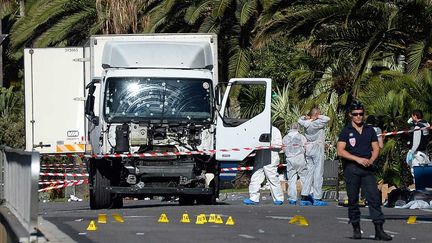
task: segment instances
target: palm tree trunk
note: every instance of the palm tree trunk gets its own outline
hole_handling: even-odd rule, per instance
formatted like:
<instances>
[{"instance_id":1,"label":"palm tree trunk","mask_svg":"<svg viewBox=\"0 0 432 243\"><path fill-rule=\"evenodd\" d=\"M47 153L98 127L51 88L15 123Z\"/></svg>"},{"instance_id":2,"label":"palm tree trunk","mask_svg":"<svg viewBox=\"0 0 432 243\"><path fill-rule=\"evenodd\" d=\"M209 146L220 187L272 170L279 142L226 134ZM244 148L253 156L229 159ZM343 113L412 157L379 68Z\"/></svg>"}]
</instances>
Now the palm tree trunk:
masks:
<instances>
[{"instance_id":1,"label":"palm tree trunk","mask_svg":"<svg viewBox=\"0 0 432 243\"><path fill-rule=\"evenodd\" d=\"M2 23L0 18L0 87L3 87L3 51L2 44L3 40L2 29Z\"/></svg>"},{"instance_id":2,"label":"palm tree trunk","mask_svg":"<svg viewBox=\"0 0 432 243\"><path fill-rule=\"evenodd\" d=\"M20 8L20 17L24 17L25 15L25 2L24 0L20 0L19 2Z\"/></svg>"}]
</instances>

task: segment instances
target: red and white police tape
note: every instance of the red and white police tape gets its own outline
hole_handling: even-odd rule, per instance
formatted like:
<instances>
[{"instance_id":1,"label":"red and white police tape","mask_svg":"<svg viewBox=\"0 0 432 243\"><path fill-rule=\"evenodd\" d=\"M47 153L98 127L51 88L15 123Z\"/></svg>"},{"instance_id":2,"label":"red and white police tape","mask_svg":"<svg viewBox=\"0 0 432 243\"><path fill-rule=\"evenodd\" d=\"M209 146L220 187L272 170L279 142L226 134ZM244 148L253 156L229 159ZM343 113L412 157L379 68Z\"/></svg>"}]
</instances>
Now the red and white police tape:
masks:
<instances>
[{"instance_id":1,"label":"red and white police tape","mask_svg":"<svg viewBox=\"0 0 432 243\"><path fill-rule=\"evenodd\" d=\"M60 184L71 183L81 181L83 180L41 180L37 183L40 185L47 185Z\"/></svg>"},{"instance_id":2,"label":"red and white police tape","mask_svg":"<svg viewBox=\"0 0 432 243\"><path fill-rule=\"evenodd\" d=\"M39 189L38 192L42 192L51 190L56 189L64 188L66 187L75 186L83 184L88 184L88 179L84 179L86 180L80 180L73 182L63 184L52 186L46 187L42 189Z\"/></svg>"},{"instance_id":3,"label":"red and white police tape","mask_svg":"<svg viewBox=\"0 0 432 243\"><path fill-rule=\"evenodd\" d=\"M60 154L45 154L41 156L54 157L66 157L73 158L71 157L90 158L128 158L135 157L133 158L156 157L176 156L187 155L195 155L210 154L214 154L219 151L222 152L236 152L244 150L250 151L263 150L263 149L284 148L284 145L273 145L269 146L259 146L252 148L253 147L239 148L235 148L215 150L201 150L193 151L171 152L166 152L138 153L130 154L132 153L126 154L69 154L71 153L64 154L58 153ZM387 132L381 133L376 136L388 136L411 133L415 131L422 130L431 129L431 127L420 128L416 129Z\"/></svg>"},{"instance_id":4,"label":"red and white police tape","mask_svg":"<svg viewBox=\"0 0 432 243\"><path fill-rule=\"evenodd\" d=\"M87 177L90 175L87 173L57 173L47 172L49 173L45 172L40 172L40 176L55 176L62 177L66 176L81 177Z\"/></svg>"}]
</instances>

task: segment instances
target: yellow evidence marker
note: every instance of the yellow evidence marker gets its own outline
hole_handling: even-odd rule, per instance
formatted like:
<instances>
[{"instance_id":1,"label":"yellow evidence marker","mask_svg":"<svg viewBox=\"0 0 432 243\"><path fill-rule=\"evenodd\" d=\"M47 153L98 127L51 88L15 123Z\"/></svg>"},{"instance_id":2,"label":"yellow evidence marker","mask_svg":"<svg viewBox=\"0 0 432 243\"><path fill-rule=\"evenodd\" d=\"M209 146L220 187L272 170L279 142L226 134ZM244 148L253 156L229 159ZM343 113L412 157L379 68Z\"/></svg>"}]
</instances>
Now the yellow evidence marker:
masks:
<instances>
[{"instance_id":1,"label":"yellow evidence marker","mask_svg":"<svg viewBox=\"0 0 432 243\"><path fill-rule=\"evenodd\" d=\"M205 214L200 214L203 222L206 223L208 222Z\"/></svg>"},{"instance_id":2,"label":"yellow evidence marker","mask_svg":"<svg viewBox=\"0 0 432 243\"><path fill-rule=\"evenodd\" d=\"M98 217L98 223L101 223L106 224L107 222L107 215L105 214L99 214Z\"/></svg>"},{"instance_id":3,"label":"yellow evidence marker","mask_svg":"<svg viewBox=\"0 0 432 243\"><path fill-rule=\"evenodd\" d=\"M97 230L97 227L94 221L95 220L91 220L91 221L88 226L87 229L87 231L93 231Z\"/></svg>"},{"instance_id":4,"label":"yellow evidence marker","mask_svg":"<svg viewBox=\"0 0 432 243\"><path fill-rule=\"evenodd\" d=\"M417 216L409 216L407 220L407 224L415 224L416 222Z\"/></svg>"},{"instance_id":5,"label":"yellow evidence marker","mask_svg":"<svg viewBox=\"0 0 432 243\"><path fill-rule=\"evenodd\" d=\"M158 221L160 223L168 223L169 221L169 220L166 214L162 213Z\"/></svg>"},{"instance_id":6,"label":"yellow evidence marker","mask_svg":"<svg viewBox=\"0 0 432 243\"><path fill-rule=\"evenodd\" d=\"M223 221L220 215L218 214L215 221L216 224L223 224Z\"/></svg>"},{"instance_id":7,"label":"yellow evidence marker","mask_svg":"<svg viewBox=\"0 0 432 243\"><path fill-rule=\"evenodd\" d=\"M204 222L202 218L202 215L197 215L196 224L201 224L199 225L204 224Z\"/></svg>"},{"instance_id":8,"label":"yellow evidence marker","mask_svg":"<svg viewBox=\"0 0 432 243\"><path fill-rule=\"evenodd\" d=\"M208 222L215 223L216 219L216 215L214 214L210 214Z\"/></svg>"},{"instance_id":9,"label":"yellow evidence marker","mask_svg":"<svg viewBox=\"0 0 432 243\"><path fill-rule=\"evenodd\" d=\"M235 223L231 216L229 216L226 222L226 225L234 225Z\"/></svg>"},{"instance_id":10,"label":"yellow evidence marker","mask_svg":"<svg viewBox=\"0 0 432 243\"><path fill-rule=\"evenodd\" d=\"M116 214L112 214L112 215L116 222L123 223L124 221L122 217L120 216L122 215Z\"/></svg>"},{"instance_id":11,"label":"yellow evidence marker","mask_svg":"<svg viewBox=\"0 0 432 243\"><path fill-rule=\"evenodd\" d=\"M182 218L180 222L183 223L190 223L190 219L188 214L186 213L185 212L182 216Z\"/></svg>"}]
</instances>

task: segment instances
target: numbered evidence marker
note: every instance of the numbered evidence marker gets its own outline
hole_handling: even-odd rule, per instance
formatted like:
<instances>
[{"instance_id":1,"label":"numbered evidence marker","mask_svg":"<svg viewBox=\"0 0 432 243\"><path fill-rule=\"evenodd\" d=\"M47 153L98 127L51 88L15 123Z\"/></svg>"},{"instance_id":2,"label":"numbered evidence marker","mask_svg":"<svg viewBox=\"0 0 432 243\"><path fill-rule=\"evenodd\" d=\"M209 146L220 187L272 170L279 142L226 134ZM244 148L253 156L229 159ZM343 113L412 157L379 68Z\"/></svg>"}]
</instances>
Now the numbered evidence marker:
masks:
<instances>
[{"instance_id":1,"label":"numbered evidence marker","mask_svg":"<svg viewBox=\"0 0 432 243\"><path fill-rule=\"evenodd\" d=\"M203 225L201 224L205 224L202 218L202 217L201 213L200 215L197 215L196 222L196 224Z\"/></svg>"},{"instance_id":2,"label":"numbered evidence marker","mask_svg":"<svg viewBox=\"0 0 432 243\"><path fill-rule=\"evenodd\" d=\"M208 222L211 223L215 223L216 219L216 215L214 214L210 214Z\"/></svg>"},{"instance_id":3,"label":"numbered evidence marker","mask_svg":"<svg viewBox=\"0 0 432 243\"><path fill-rule=\"evenodd\" d=\"M97 227L94 221L95 220L91 220L91 221L88 226L87 229L87 231L93 231L97 230Z\"/></svg>"},{"instance_id":4,"label":"numbered evidence marker","mask_svg":"<svg viewBox=\"0 0 432 243\"><path fill-rule=\"evenodd\" d=\"M188 214L186 213L185 212L182 216L182 218L180 222L183 223L190 223L190 219Z\"/></svg>"},{"instance_id":5,"label":"numbered evidence marker","mask_svg":"<svg viewBox=\"0 0 432 243\"><path fill-rule=\"evenodd\" d=\"M223 224L223 221L220 215L218 214L215 221L216 224Z\"/></svg>"},{"instance_id":6,"label":"numbered evidence marker","mask_svg":"<svg viewBox=\"0 0 432 243\"><path fill-rule=\"evenodd\" d=\"M169 220L166 214L163 213L163 215L162 213L158 221L160 223L168 223L169 221Z\"/></svg>"},{"instance_id":7,"label":"numbered evidence marker","mask_svg":"<svg viewBox=\"0 0 432 243\"><path fill-rule=\"evenodd\" d=\"M229 216L226 222L226 225L235 225L235 223L231 216Z\"/></svg>"}]
</instances>

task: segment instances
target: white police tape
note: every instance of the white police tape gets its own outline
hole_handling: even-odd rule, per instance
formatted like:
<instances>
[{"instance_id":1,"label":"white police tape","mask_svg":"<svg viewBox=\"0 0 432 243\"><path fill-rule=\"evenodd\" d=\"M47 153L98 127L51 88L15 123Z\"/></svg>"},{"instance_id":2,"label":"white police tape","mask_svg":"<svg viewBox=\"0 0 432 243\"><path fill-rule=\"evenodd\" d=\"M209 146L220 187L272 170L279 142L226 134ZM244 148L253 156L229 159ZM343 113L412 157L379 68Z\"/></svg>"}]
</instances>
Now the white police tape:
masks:
<instances>
[{"instance_id":1,"label":"white police tape","mask_svg":"<svg viewBox=\"0 0 432 243\"><path fill-rule=\"evenodd\" d=\"M88 184L88 179L84 179L86 180L81 180L73 182L63 184L52 186L46 187L42 189L39 189L38 192L42 192L51 190L63 188L67 187L80 185L84 184Z\"/></svg>"}]
</instances>

